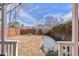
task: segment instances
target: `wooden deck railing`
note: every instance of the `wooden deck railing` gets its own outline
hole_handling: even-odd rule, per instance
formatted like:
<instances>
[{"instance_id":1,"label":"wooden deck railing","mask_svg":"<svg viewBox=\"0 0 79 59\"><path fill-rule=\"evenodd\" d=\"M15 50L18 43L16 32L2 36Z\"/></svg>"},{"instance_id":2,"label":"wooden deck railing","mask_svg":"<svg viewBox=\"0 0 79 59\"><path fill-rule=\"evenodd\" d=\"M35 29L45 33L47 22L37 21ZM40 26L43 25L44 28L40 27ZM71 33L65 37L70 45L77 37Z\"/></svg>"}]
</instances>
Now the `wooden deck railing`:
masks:
<instances>
[{"instance_id":1,"label":"wooden deck railing","mask_svg":"<svg viewBox=\"0 0 79 59\"><path fill-rule=\"evenodd\" d=\"M79 42L74 43L69 41L59 41L58 44L58 55L61 56L73 56L73 48L77 49L78 50L79 45ZM78 51L77 52L75 51L78 55L79 55Z\"/></svg>"},{"instance_id":2,"label":"wooden deck railing","mask_svg":"<svg viewBox=\"0 0 79 59\"><path fill-rule=\"evenodd\" d=\"M18 41L12 40L8 40L4 42L4 43L6 47L6 55L9 56L18 56ZM0 42L0 55L1 53L1 40Z\"/></svg>"}]
</instances>

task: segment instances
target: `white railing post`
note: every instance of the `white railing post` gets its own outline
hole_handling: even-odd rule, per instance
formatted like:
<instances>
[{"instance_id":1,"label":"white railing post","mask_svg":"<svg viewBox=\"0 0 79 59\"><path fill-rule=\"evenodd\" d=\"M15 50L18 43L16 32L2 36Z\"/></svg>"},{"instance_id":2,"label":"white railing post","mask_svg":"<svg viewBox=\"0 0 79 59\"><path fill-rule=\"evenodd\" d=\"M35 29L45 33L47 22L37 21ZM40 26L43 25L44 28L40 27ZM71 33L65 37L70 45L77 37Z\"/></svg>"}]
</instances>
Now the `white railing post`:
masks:
<instances>
[{"instance_id":1,"label":"white railing post","mask_svg":"<svg viewBox=\"0 0 79 59\"><path fill-rule=\"evenodd\" d=\"M18 56L18 42L17 42L13 44L13 56Z\"/></svg>"},{"instance_id":2,"label":"white railing post","mask_svg":"<svg viewBox=\"0 0 79 59\"><path fill-rule=\"evenodd\" d=\"M77 56L78 54L78 47L75 43L79 42L78 41L78 3L73 3L72 6L72 41L74 44L73 48L72 49L72 54L73 56Z\"/></svg>"},{"instance_id":3,"label":"white railing post","mask_svg":"<svg viewBox=\"0 0 79 59\"><path fill-rule=\"evenodd\" d=\"M75 42L73 43L78 42L78 4L77 3L73 3L72 6L72 42Z\"/></svg>"},{"instance_id":4,"label":"white railing post","mask_svg":"<svg viewBox=\"0 0 79 59\"><path fill-rule=\"evenodd\" d=\"M6 50L6 46L4 42L7 40L7 29L6 25L7 25L6 12L6 5L2 4L1 7L2 7L1 10L2 8L1 13L2 11L1 16L1 42L2 40L1 44L2 42L1 48L2 46L1 54L3 54L7 55Z\"/></svg>"},{"instance_id":5,"label":"white railing post","mask_svg":"<svg viewBox=\"0 0 79 59\"><path fill-rule=\"evenodd\" d=\"M62 45L58 44L58 56L61 56L60 52L61 54L61 46Z\"/></svg>"},{"instance_id":6,"label":"white railing post","mask_svg":"<svg viewBox=\"0 0 79 59\"><path fill-rule=\"evenodd\" d=\"M18 56L18 41L16 44L16 56Z\"/></svg>"}]
</instances>

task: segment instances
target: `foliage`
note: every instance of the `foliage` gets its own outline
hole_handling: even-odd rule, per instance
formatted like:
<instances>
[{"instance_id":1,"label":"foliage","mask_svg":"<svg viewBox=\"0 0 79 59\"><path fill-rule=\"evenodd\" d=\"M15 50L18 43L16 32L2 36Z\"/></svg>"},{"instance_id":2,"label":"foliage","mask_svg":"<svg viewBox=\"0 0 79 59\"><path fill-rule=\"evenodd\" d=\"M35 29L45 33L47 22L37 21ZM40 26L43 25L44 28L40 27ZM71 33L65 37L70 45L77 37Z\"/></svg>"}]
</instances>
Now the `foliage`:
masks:
<instances>
[{"instance_id":1,"label":"foliage","mask_svg":"<svg viewBox=\"0 0 79 59\"><path fill-rule=\"evenodd\" d=\"M72 33L72 22L70 21L64 24L61 24L52 28L51 32L50 31L47 33L50 33L49 36L52 36L57 38L61 38L63 40L71 40L67 37L71 37ZM58 39L58 40L59 40L60 39Z\"/></svg>"},{"instance_id":2,"label":"foliage","mask_svg":"<svg viewBox=\"0 0 79 59\"><path fill-rule=\"evenodd\" d=\"M54 52L52 49L51 51L47 51L49 52L45 55L48 56L58 56L58 51Z\"/></svg>"}]
</instances>

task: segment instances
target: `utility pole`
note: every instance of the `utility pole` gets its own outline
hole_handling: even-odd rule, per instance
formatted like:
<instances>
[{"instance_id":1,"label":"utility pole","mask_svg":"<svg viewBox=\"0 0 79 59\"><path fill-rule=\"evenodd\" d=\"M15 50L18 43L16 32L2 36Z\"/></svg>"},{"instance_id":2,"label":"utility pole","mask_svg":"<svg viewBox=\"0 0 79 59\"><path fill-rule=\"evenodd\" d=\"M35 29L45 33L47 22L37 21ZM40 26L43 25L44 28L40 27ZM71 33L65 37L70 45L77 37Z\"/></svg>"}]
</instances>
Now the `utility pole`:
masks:
<instances>
[{"instance_id":1,"label":"utility pole","mask_svg":"<svg viewBox=\"0 0 79 59\"><path fill-rule=\"evenodd\" d=\"M36 17L36 25L35 23L36 27L36 35L38 35L38 29L39 31L38 25L39 17L41 16L40 11L40 9L36 10L38 11L38 15Z\"/></svg>"},{"instance_id":2,"label":"utility pole","mask_svg":"<svg viewBox=\"0 0 79 59\"><path fill-rule=\"evenodd\" d=\"M36 18L36 37L38 33L38 20Z\"/></svg>"}]
</instances>

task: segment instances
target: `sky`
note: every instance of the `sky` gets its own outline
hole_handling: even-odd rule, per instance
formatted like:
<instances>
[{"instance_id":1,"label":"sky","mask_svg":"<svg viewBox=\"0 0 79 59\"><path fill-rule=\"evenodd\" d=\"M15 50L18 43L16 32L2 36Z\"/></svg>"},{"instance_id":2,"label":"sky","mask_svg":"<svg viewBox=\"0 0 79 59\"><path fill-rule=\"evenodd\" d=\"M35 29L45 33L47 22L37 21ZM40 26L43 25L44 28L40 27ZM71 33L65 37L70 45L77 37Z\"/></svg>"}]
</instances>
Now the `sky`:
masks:
<instances>
[{"instance_id":1,"label":"sky","mask_svg":"<svg viewBox=\"0 0 79 59\"><path fill-rule=\"evenodd\" d=\"M39 25L40 24L44 24L45 22L45 17L50 16L57 17L57 18L61 17L65 19L69 16L70 13L72 8L71 4L65 3L29 3L25 4L22 4L22 5L21 9L19 6L17 9L17 11L19 11L16 16L17 16L16 19L16 20L22 24L27 25L25 26L30 26L35 25L36 20L38 20ZM8 12L11 8L12 9L15 7L9 6L8 8ZM14 10L12 13L11 19L12 18L14 14ZM10 14L9 15L10 17ZM9 20L9 17L8 18Z\"/></svg>"}]
</instances>

